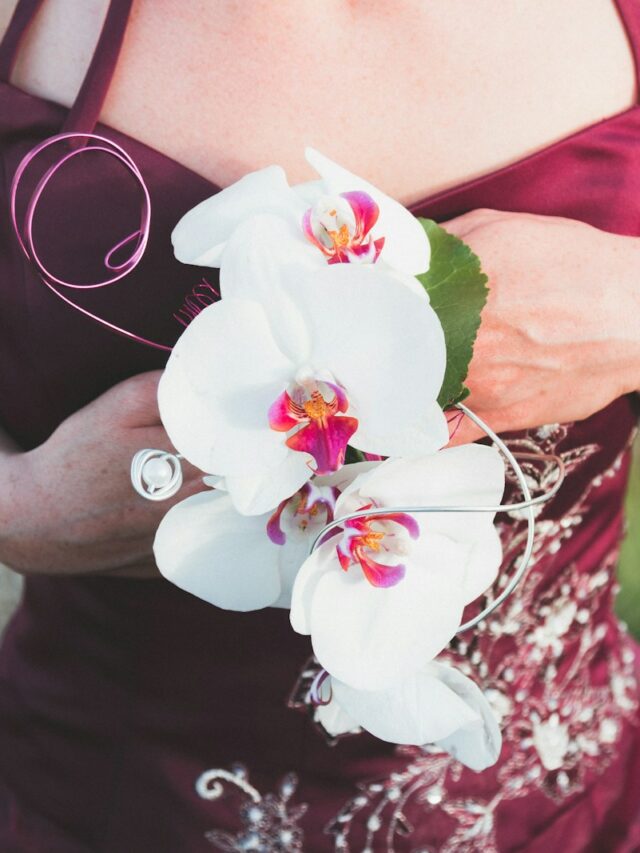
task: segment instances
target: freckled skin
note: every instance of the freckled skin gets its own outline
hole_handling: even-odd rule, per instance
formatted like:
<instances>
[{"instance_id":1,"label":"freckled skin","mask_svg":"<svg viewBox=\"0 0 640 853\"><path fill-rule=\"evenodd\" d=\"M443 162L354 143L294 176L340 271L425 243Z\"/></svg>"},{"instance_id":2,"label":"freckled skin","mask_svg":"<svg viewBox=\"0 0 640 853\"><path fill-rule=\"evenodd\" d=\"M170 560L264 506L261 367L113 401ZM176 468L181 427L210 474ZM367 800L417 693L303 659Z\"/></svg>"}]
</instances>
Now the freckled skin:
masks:
<instances>
[{"instance_id":1,"label":"freckled skin","mask_svg":"<svg viewBox=\"0 0 640 853\"><path fill-rule=\"evenodd\" d=\"M473 0L427 3L422 0L324 0L251 0L250 16L243 1L135 0L118 66L104 106L103 121L155 147L224 187L250 170L275 162L282 164L294 184L314 177L301 152L309 143L405 203L454 183L499 167L585 125L630 106L634 99L634 63L612 0ZM22 87L69 106L80 85L108 0L47 0L30 32L13 79ZM5 27L16 0L0 0L0 28Z\"/></svg>"}]
</instances>

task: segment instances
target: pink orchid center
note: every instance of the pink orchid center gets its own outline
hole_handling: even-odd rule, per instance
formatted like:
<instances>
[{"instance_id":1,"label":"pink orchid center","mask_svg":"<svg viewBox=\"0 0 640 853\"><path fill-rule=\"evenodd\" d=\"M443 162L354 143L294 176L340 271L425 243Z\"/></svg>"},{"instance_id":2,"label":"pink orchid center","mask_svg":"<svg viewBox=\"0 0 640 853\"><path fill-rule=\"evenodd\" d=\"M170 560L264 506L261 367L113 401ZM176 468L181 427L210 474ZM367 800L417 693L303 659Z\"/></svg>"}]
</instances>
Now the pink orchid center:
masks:
<instances>
[{"instance_id":1,"label":"pink orchid center","mask_svg":"<svg viewBox=\"0 0 640 853\"><path fill-rule=\"evenodd\" d=\"M406 565L400 561L409 551L409 540L418 538L420 531L417 521L409 514L392 512L378 515L353 519L346 522L340 540L336 546L337 555L342 569L346 571L355 564L359 564L366 578L373 586L386 588L394 586L402 580L406 573ZM370 509L374 504L362 506L361 510Z\"/></svg>"},{"instance_id":2,"label":"pink orchid center","mask_svg":"<svg viewBox=\"0 0 640 853\"><path fill-rule=\"evenodd\" d=\"M313 457L316 467L314 472L317 476L335 472L343 465L348 443L358 426L358 419L343 415L349 409L349 401L343 388L337 384L310 379L296 384L291 394L285 389L269 408L268 417L270 426L273 430L290 433L285 442L286 446L295 451L307 453Z\"/></svg>"},{"instance_id":3,"label":"pink orchid center","mask_svg":"<svg viewBox=\"0 0 640 853\"><path fill-rule=\"evenodd\" d=\"M371 231L379 217L379 207L370 195L361 191L352 191L333 196L323 196L310 208L304 213L302 225L305 235L327 258L328 263L373 263L377 260L384 245L384 237L373 238Z\"/></svg>"},{"instance_id":4,"label":"pink orchid center","mask_svg":"<svg viewBox=\"0 0 640 853\"><path fill-rule=\"evenodd\" d=\"M312 532L321 530L324 526L333 520L334 508L339 492L336 488L307 483L291 497L282 501L272 515L267 523L267 534L273 543L279 545L285 545L288 535L294 532L309 536Z\"/></svg>"}]
</instances>

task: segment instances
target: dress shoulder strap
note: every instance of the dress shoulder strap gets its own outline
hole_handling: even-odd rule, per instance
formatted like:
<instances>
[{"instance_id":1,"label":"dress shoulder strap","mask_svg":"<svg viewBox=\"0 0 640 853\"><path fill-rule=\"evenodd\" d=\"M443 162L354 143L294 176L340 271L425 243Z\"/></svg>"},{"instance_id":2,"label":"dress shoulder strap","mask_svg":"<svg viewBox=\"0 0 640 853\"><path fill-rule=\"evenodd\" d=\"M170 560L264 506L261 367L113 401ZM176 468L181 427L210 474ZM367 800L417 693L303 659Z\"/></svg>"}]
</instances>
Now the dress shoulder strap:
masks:
<instances>
[{"instance_id":1,"label":"dress shoulder strap","mask_svg":"<svg viewBox=\"0 0 640 853\"><path fill-rule=\"evenodd\" d=\"M626 30L627 35L634 58L636 70L636 86L637 96L636 100L640 100L640 2L637 0L615 0L618 11Z\"/></svg>"},{"instance_id":2,"label":"dress shoulder strap","mask_svg":"<svg viewBox=\"0 0 640 853\"><path fill-rule=\"evenodd\" d=\"M96 124L113 75L118 58L133 0L111 0L93 56L75 101L68 114L62 129L65 132L92 132ZM0 80L8 82L22 38L32 22L43 0L19 0L0 46Z\"/></svg>"}]
</instances>

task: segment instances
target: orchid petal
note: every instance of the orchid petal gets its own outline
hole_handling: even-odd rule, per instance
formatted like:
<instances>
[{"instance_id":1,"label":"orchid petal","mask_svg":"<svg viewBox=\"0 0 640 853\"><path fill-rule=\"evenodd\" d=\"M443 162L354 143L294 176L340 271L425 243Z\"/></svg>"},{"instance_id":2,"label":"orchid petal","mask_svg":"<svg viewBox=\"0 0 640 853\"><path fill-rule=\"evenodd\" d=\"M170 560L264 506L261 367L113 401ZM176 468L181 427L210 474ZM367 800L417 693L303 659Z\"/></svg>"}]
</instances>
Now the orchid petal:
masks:
<instances>
[{"instance_id":1,"label":"orchid petal","mask_svg":"<svg viewBox=\"0 0 640 853\"><path fill-rule=\"evenodd\" d=\"M296 537L288 536L285 544L279 548L278 557L278 563L281 585L281 592L279 598L273 602L272 606L289 610L291 605L293 587L300 568L309 554L311 536L300 535Z\"/></svg>"},{"instance_id":2,"label":"orchid petal","mask_svg":"<svg viewBox=\"0 0 640 853\"><path fill-rule=\"evenodd\" d=\"M494 764L498 759L501 747L501 734L495 717L486 699L476 684L453 667L434 661L417 674L389 690L379 691L358 691L333 678L331 682L333 697L322 715L316 714L324 725L326 720L332 727L330 734L337 734L345 730L346 721L357 724L378 738L392 743L421 746L433 743L473 770L480 771Z\"/></svg>"},{"instance_id":3,"label":"orchid petal","mask_svg":"<svg viewBox=\"0 0 640 853\"><path fill-rule=\"evenodd\" d=\"M290 620L293 630L300 634L307 635L311 634L311 621L314 598L318 585L327 571L335 571L335 565L333 561L333 544L329 542L316 549L303 563L296 577L292 592L290 616Z\"/></svg>"},{"instance_id":4,"label":"orchid petal","mask_svg":"<svg viewBox=\"0 0 640 853\"><path fill-rule=\"evenodd\" d=\"M422 746L434 742L451 735L458 729L480 721L480 715L439 679L428 671L415 674L387 690L357 690L334 678L331 685L334 698L341 708L363 728L382 740L398 744Z\"/></svg>"},{"instance_id":5,"label":"orchid petal","mask_svg":"<svg viewBox=\"0 0 640 853\"><path fill-rule=\"evenodd\" d=\"M223 300L231 298L249 299L260 303L269 321L272 333L279 347L293 362L302 363L308 360L310 346L307 328L297 306L295 286L288 291L281 286L285 269L293 268L292 276L295 281L299 269L307 270L307 274L312 276L314 270L326 268L326 262L317 250L306 241L298 224L275 215L260 214L249 217L238 226L226 244L221 263L220 287Z\"/></svg>"},{"instance_id":6,"label":"orchid petal","mask_svg":"<svg viewBox=\"0 0 640 853\"><path fill-rule=\"evenodd\" d=\"M427 291L418 278L398 271L381 261L378 264L378 268L395 278L411 290L418 296L430 304L430 298Z\"/></svg>"},{"instance_id":7,"label":"orchid petal","mask_svg":"<svg viewBox=\"0 0 640 853\"><path fill-rule=\"evenodd\" d=\"M303 202L306 210L309 206L313 206L319 198L326 194L325 183L321 180L317 179L297 184L292 189Z\"/></svg>"},{"instance_id":8,"label":"orchid petal","mask_svg":"<svg viewBox=\"0 0 640 853\"><path fill-rule=\"evenodd\" d=\"M311 221L312 215L312 210L310 207L303 216L302 222L301 224L303 232L312 245L314 245L323 255L328 256L330 253L322 244L318 239L315 232Z\"/></svg>"},{"instance_id":9,"label":"orchid petal","mask_svg":"<svg viewBox=\"0 0 640 853\"><path fill-rule=\"evenodd\" d=\"M496 763L500 754L502 743L502 738L498 722L485 697L477 685L453 667L434 662L430 666L431 673L438 678L454 693L480 716L481 721L462 726L447 736L436 741L436 745L440 747L466 766L479 772Z\"/></svg>"},{"instance_id":10,"label":"orchid petal","mask_svg":"<svg viewBox=\"0 0 640 853\"><path fill-rule=\"evenodd\" d=\"M352 445L369 453L386 456L411 457L433 454L449 442L449 434L446 416L435 399L431 404L425 407L425 412L419 421L414 424L404 422L398 423L395 429L387 433L370 433L367 423L361 423L357 433L351 441Z\"/></svg>"},{"instance_id":11,"label":"orchid petal","mask_svg":"<svg viewBox=\"0 0 640 853\"><path fill-rule=\"evenodd\" d=\"M487 591L496 580L503 560L503 552L501 540L498 531L491 525L473 538L470 543L470 551L468 556L463 589L464 603L468 604ZM464 538L460 536L460 541Z\"/></svg>"},{"instance_id":12,"label":"orchid petal","mask_svg":"<svg viewBox=\"0 0 640 853\"><path fill-rule=\"evenodd\" d=\"M304 208L296 193L289 186L284 172L280 166L271 166L248 174L233 184L200 203L185 214L174 228L171 237L176 258L183 263L205 266L219 266L220 260L225 243L239 224L248 216L262 212L275 212L295 218Z\"/></svg>"},{"instance_id":13,"label":"orchid petal","mask_svg":"<svg viewBox=\"0 0 640 853\"><path fill-rule=\"evenodd\" d=\"M354 212L359 228L359 236L365 237L376 223L379 217L379 210L378 206L374 200L369 194L362 191L350 191L341 193L342 198L346 199Z\"/></svg>"},{"instance_id":14,"label":"orchid petal","mask_svg":"<svg viewBox=\"0 0 640 853\"><path fill-rule=\"evenodd\" d=\"M268 408L290 379L293 367L276 345L265 315L259 304L246 300L224 299L203 310L189 325L176 344L159 383L158 400L162 421L173 444L191 463L209 474L244 476L262 473L281 463L288 453L281 436L269 428L266 415Z\"/></svg>"},{"instance_id":15,"label":"orchid petal","mask_svg":"<svg viewBox=\"0 0 640 853\"><path fill-rule=\"evenodd\" d=\"M349 716L338 702L333 700L325 705L320 705L315 708L314 717L315 721L319 723L330 736L334 737L338 737L345 734L358 733L361 729L357 722Z\"/></svg>"},{"instance_id":16,"label":"orchid petal","mask_svg":"<svg viewBox=\"0 0 640 853\"><path fill-rule=\"evenodd\" d=\"M247 515L255 515L270 512L283 500L295 494L312 476L312 458L304 453L287 453L274 467L243 476L226 476L225 482L230 496L238 512Z\"/></svg>"},{"instance_id":17,"label":"orchid petal","mask_svg":"<svg viewBox=\"0 0 640 853\"><path fill-rule=\"evenodd\" d=\"M449 506L463 505L494 506L500 503L504 489L505 466L501 454L493 447L477 444L468 444L441 450L435 453L400 459L390 459L362 475L344 490L336 509L339 516L345 513L342 505L348 495L356 490L382 506L413 505ZM495 513L482 511L475 513L431 513L421 516L421 521L431 529L456 540L470 541L492 527Z\"/></svg>"},{"instance_id":18,"label":"orchid petal","mask_svg":"<svg viewBox=\"0 0 640 853\"><path fill-rule=\"evenodd\" d=\"M282 531L281 520L282 514L290 499L291 498L285 498L278 506L274 513L270 517L267 523L266 530L270 540L275 544L281 546L285 544L286 540L286 536L283 530Z\"/></svg>"},{"instance_id":19,"label":"orchid petal","mask_svg":"<svg viewBox=\"0 0 640 853\"><path fill-rule=\"evenodd\" d=\"M410 424L429 432L431 428L433 405L442 384L446 359L444 336L440 322L428 303L400 284L396 278L379 271L374 267L343 264L325 267L311 274L306 270L295 268L283 270L283 283L304 320L311 341L309 363L326 367L347 393L351 407L348 414L356 416L366 435L377 441L376 453L388 455L381 437L391 438L401 424ZM358 429L350 444L368 451L358 440Z\"/></svg>"},{"instance_id":20,"label":"orchid petal","mask_svg":"<svg viewBox=\"0 0 640 853\"><path fill-rule=\"evenodd\" d=\"M380 588L389 588L394 586L402 581L406 574L406 566L403 564L387 564L375 560L370 556L363 554L359 560L359 564L367 580L372 586ZM340 559L340 552L337 557ZM345 568L340 561L343 569Z\"/></svg>"},{"instance_id":21,"label":"orchid petal","mask_svg":"<svg viewBox=\"0 0 640 853\"><path fill-rule=\"evenodd\" d=\"M294 495L311 477L312 458L304 454L293 453L286 456L275 468L253 476L225 478L224 486L229 492L238 512L249 515L271 513L283 499ZM332 475L313 478L318 486L334 486L340 490L347 487L356 476L369 470L379 464L375 462L364 462L347 465Z\"/></svg>"},{"instance_id":22,"label":"orchid petal","mask_svg":"<svg viewBox=\"0 0 640 853\"><path fill-rule=\"evenodd\" d=\"M329 486L337 488L341 492L347 490L358 476L365 474L382 464L378 461L363 461L349 464L338 471L329 475L318 477L314 477L312 483L318 486Z\"/></svg>"},{"instance_id":23,"label":"orchid petal","mask_svg":"<svg viewBox=\"0 0 640 853\"><path fill-rule=\"evenodd\" d=\"M364 192L371 196L378 205L380 212L374 231L376 237L385 236L385 242L381 257L388 265L402 272L412 275L422 274L428 270L430 259L430 244L422 225L404 206L363 179L358 177L312 148L306 148L305 157L312 167L320 174L329 193L339 194L355 190Z\"/></svg>"},{"instance_id":24,"label":"orchid petal","mask_svg":"<svg viewBox=\"0 0 640 853\"><path fill-rule=\"evenodd\" d=\"M154 554L159 569L165 578L184 590L212 604L225 609L245 611L263 608L273 604L282 592L278 560L279 548L271 543L265 533L265 517L245 517L235 512L227 495L206 491L192 496L177 504L164 516L157 531L154 543Z\"/></svg>"},{"instance_id":25,"label":"orchid petal","mask_svg":"<svg viewBox=\"0 0 640 853\"><path fill-rule=\"evenodd\" d=\"M357 688L373 690L387 687L407 677L442 650L457 630L462 615L460 549L455 543L435 533L414 542L405 562L407 566L405 578L395 586L383 589L374 587L367 581L358 565L352 565L346 573L340 568L332 541L328 541L314 552L301 568L293 589L291 621L295 631L311 634L314 653L322 665L337 678Z\"/></svg>"},{"instance_id":26,"label":"orchid petal","mask_svg":"<svg viewBox=\"0 0 640 853\"><path fill-rule=\"evenodd\" d=\"M268 413L268 419L271 429L283 432L287 432L299 424L302 420L306 420L306 414L303 409L295 404L286 389L276 399L269 408Z\"/></svg>"},{"instance_id":27,"label":"orchid petal","mask_svg":"<svg viewBox=\"0 0 640 853\"><path fill-rule=\"evenodd\" d=\"M333 392L335 396L337 408L337 411L344 413L348 411L349 405L348 398L343 388L339 385L329 382L324 382Z\"/></svg>"},{"instance_id":28,"label":"orchid petal","mask_svg":"<svg viewBox=\"0 0 640 853\"><path fill-rule=\"evenodd\" d=\"M363 473L344 489L336 504L336 519L352 511L354 506L370 500L381 506L407 505L414 506L493 506L499 504L504 490L504 462L496 448L474 444L450 448L428 456L406 459L390 459L367 472ZM438 533L464 546L465 576L461 591L466 604L472 601L494 582L502 561L502 548L500 538L494 526L494 512L478 512L442 513L432 512L415 515L425 536Z\"/></svg>"}]
</instances>

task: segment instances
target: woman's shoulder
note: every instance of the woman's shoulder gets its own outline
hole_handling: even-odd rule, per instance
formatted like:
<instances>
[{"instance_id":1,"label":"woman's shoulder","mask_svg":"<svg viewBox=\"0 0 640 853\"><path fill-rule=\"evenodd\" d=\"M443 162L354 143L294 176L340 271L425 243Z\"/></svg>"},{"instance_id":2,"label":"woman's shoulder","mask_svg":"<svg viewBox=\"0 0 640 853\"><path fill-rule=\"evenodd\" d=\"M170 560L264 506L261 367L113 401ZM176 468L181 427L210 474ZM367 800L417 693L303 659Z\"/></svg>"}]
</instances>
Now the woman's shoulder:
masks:
<instances>
[{"instance_id":1,"label":"woman's shoulder","mask_svg":"<svg viewBox=\"0 0 640 853\"><path fill-rule=\"evenodd\" d=\"M17 4L18 0L0 0L0 36L3 36L8 26L9 21Z\"/></svg>"},{"instance_id":2,"label":"woman's shoulder","mask_svg":"<svg viewBox=\"0 0 640 853\"><path fill-rule=\"evenodd\" d=\"M11 77L12 83L31 94L68 106L73 102L91 55L109 4L108 0L47 0L42 3L20 45L20 50ZM12 16L20 0L0 0L0 38L4 37Z\"/></svg>"}]
</instances>

